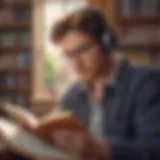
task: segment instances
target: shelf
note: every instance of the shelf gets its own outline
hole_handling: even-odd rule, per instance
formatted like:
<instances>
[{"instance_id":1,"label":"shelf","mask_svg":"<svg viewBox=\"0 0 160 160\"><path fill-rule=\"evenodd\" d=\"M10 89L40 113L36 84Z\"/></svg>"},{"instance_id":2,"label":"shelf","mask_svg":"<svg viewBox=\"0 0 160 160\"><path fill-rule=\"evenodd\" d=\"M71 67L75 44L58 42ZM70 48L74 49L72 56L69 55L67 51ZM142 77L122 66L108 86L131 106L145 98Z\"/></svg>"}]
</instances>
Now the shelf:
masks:
<instances>
[{"instance_id":1,"label":"shelf","mask_svg":"<svg viewBox=\"0 0 160 160\"><path fill-rule=\"evenodd\" d=\"M131 50L144 50L156 52L160 52L160 45L156 44L158 45L152 45L154 44L150 45L127 45L119 44L117 48L119 50L124 50L122 51Z\"/></svg>"},{"instance_id":2,"label":"shelf","mask_svg":"<svg viewBox=\"0 0 160 160\"><path fill-rule=\"evenodd\" d=\"M125 3L125 1L117 0L115 0L115 7L116 15L116 19L118 23L121 27L127 27L144 26L149 26L160 25L160 14L157 2L159 1L155 0L150 0L150 2L154 2L149 4L152 6L146 5L145 1L143 1L140 3L133 2L136 0L132 0L126 1L129 3Z\"/></svg>"},{"instance_id":3,"label":"shelf","mask_svg":"<svg viewBox=\"0 0 160 160\"><path fill-rule=\"evenodd\" d=\"M0 27L0 31L4 31L9 30L9 31L14 30L18 30L31 29L31 23L22 23L18 22L17 24L16 22L13 24L1 24Z\"/></svg>"},{"instance_id":4,"label":"shelf","mask_svg":"<svg viewBox=\"0 0 160 160\"><path fill-rule=\"evenodd\" d=\"M26 74L31 73L31 69L25 68L0 68L0 73L5 72L11 72L24 73Z\"/></svg>"},{"instance_id":5,"label":"shelf","mask_svg":"<svg viewBox=\"0 0 160 160\"><path fill-rule=\"evenodd\" d=\"M17 52L25 50L31 50L31 46L20 46L16 45L18 46L8 47L0 47L0 54L3 52L13 52L11 53L16 52Z\"/></svg>"},{"instance_id":6,"label":"shelf","mask_svg":"<svg viewBox=\"0 0 160 160\"><path fill-rule=\"evenodd\" d=\"M12 87L8 87L4 89L1 88L0 91L1 94L2 92L5 93L11 92L22 93L30 93L31 92L31 88L27 87L28 88L16 88Z\"/></svg>"},{"instance_id":7,"label":"shelf","mask_svg":"<svg viewBox=\"0 0 160 160\"><path fill-rule=\"evenodd\" d=\"M28 61L33 58L32 55L28 55L32 57L23 56L23 52L27 51L31 53L28 54L32 54L33 45L32 40L32 27L33 9L34 5L33 0L14 0L15 4L11 4L11 0L9 4L5 4L7 0L0 0L0 9L5 16L1 18L5 18L4 19L8 16L11 16L12 21L8 21L11 23L4 23L3 19L2 20L0 24L0 31L3 37L2 36L2 41L6 39L11 40L8 38L12 38L10 43L4 43L0 44L0 56L2 56L2 61L7 64L6 65L4 64L0 65L0 73L2 81L2 83L0 87L0 98L13 101L13 103L20 103L17 101L21 101L21 95L27 97L24 97L24 102L20 102L25 104L23 105L25 106L30 106L30 101L32 94L32 75L33 77L32 70L32 66L24 66L23 68L18 66L19 65L13 65L17 63L19 64L21 59L22 58L24 58L24 64L31 61ZM8 63L11 61L12 63L12 59L16 61L12 64ZM14 38L14 33L19 35L17 35L16 34ZM23 63L23 59L22 60L21 63ZM13 31L13 35L12 37L12 33ZM18 56L22 54L22 56ZM23 42L20 41L23 40ZM24 15L23 13L24 10ZM6 33L6 38L5 36ZM4 61L3 59L4 56Z\"/></svg>"},{"instance_id":8,"label":"shelf","mask_svg":"<svg viewBox=\"0 0 160 160\"><path fill-rule=\"evenodd\" d=\"M22 3L8 4L0 4L0 8L3 8L1 7L6 8L13 8L17 9L30 8L32 7L32 3L30 2L31 3L27 2L26 3Z\"/></svg>"},{"instance_id":9,"label":"shelf","mask_svg":"<svg viewBox=\"0 0 160 160\"><path fill-rule=\"evenodd\" d=\"M160 25L160 16L130 16L126 17L118 17L119 24L125 27L139 26L150 25Z\"/></svg>"}]
</instances>

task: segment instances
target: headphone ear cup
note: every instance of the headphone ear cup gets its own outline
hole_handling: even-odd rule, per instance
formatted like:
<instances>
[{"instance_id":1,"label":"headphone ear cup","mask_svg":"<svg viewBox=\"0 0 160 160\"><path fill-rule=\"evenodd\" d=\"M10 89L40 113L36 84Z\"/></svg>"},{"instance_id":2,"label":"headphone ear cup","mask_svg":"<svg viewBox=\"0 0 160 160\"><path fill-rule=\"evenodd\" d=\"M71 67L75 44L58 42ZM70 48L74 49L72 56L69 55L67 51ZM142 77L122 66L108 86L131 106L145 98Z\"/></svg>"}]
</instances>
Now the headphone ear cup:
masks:
<instances>
[{"instance_id":1,"label":"headphone ear cup","mask_svg":"<svg viewBox=\"0 0 160 160\"><path fill-rule=\"evenodd\" d=\"M109 49L107 48L111 48L111 36L110 32L105 31L102 36L101 42L103 47L104 48Z\"/></svg>"},{"instance_id":2,"label":"headphone ear cup","mask_svg":"<svg viewBox=\"0 0 160 160\"><path fill-rule=\"evenodd\" d=\"M105 31L102 36L101 41L102 46L105 50L108 49L106 50L114 48L116 44L116 37L112 32L106 31Z\"/></svg>"}]
</instances>

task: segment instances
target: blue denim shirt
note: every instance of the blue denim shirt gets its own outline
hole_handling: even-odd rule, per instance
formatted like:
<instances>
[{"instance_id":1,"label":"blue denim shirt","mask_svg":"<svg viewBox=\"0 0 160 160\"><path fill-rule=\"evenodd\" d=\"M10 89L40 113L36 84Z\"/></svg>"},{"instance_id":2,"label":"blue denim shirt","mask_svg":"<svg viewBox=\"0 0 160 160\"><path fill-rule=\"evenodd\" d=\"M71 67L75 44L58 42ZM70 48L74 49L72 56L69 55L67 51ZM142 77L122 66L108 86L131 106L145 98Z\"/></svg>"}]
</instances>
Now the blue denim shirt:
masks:
<instances>
[{"instance_id":1,"label":"blue denim shirt","mask_svg":"<svg viewBox=\"0 0 160 160\"><path fill-rule=\"evenodd\" d=\"M104 112L104 119L103 123L104 137L106 139L111 143L112 147L112 154L111 159L116 160L156 160L160 160L160 73L158 69L154 69L147 67L136 67L131 65L128 61L125 60L121 62L115 81L112 86L107 86L104 89L104 96L101 104L103 108ZM65 111L65 109L70 110L76 114L85 125L89 128L90 113L90 108L89 97L81 83L75 83L67 92L62 100L62 107Z\"/></svg>"}]
</instances>

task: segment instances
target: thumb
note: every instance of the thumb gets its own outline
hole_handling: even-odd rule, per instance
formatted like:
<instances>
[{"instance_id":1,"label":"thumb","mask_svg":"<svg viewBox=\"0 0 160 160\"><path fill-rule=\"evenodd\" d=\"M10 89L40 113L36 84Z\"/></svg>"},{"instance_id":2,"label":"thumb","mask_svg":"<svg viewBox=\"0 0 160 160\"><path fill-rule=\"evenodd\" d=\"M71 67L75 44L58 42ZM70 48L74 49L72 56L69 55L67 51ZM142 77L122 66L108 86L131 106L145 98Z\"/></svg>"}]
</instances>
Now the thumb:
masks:
<instances>
[{"instance_id":1,"label":"thumb","mask_svg":"<svg viewBox=\"0 0 160 160\"><path fill-rule=\"evenodd\" d=\"M0 151L1 153L4 152L2 153L6 152L8 147L6 143L4 142L0 142Z\"/></svg>"},{"instance_id":2,"label":"thumb","mask_svg":"<svg viewBox=\"0 0 160 160\"><path fill-rule=\"evenodd\" d=\"M5 140L3 139L2 130L0 128L0 152L3 153L1 152L6 152L8 147L7 148L7 144Z\"/></svg>"}]
</instances>

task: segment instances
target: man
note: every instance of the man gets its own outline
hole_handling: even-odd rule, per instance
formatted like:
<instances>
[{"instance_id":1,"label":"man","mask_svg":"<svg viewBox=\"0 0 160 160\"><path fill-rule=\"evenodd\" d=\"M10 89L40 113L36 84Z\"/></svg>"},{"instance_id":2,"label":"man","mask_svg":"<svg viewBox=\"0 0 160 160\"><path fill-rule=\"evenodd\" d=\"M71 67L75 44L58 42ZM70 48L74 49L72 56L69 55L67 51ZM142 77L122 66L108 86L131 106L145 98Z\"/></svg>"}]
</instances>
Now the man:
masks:
<instances>
[{"instance_id":1,"label":"man","mask_svg":"<svg viewBox=\"0 0 160 160\"><path fill-rule=\"evenodd\" d=\"M64 52L64 56L68 59L69 63L76 72L79 78L79 82L75 83L66 93L62 100L61 107L62 110L70 110L85 124L88 129L88 133L84 132L65 130L58 130L53 136L53 140L56 145L72 153L85 158L120 160L160 160L160 83L160 76L158 71L149 68L141 67L134 67L125 60L117 62L111 52L114 47L116 47L116 36L106 22L103 16L96 10L87 8L85 9L79 10L57 23L57 25L53 28L52 39L57 45L61 46Z\"/></svg>"},{"instance_id":2,"label":"man","mask_svg":"<svg viewBox=\"0 0 160 160\"><path fill-rule=\"evenodd\" d=\"M62 100L61 106L63 110L67 109L73 111L87 127L90 133L81 133L77 131L61 130L57 131L57 133L53 135L54 142L59 146L75 154L85 157L101 159L126 160L145 160L160 159L160 75L157 70L145 67L135 67L124 60L118 63L115 59L111 52L114 47L116 47L116 36L106 22L103 16L96 10L87 8L76 11L59 22L53 27L52 40L63 49L64 55L68 60L79 77L79 81L68 90Z\"/></svg>"}]
</instances>

